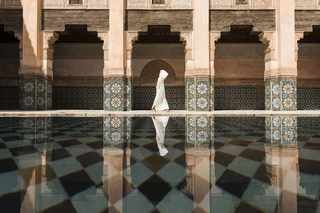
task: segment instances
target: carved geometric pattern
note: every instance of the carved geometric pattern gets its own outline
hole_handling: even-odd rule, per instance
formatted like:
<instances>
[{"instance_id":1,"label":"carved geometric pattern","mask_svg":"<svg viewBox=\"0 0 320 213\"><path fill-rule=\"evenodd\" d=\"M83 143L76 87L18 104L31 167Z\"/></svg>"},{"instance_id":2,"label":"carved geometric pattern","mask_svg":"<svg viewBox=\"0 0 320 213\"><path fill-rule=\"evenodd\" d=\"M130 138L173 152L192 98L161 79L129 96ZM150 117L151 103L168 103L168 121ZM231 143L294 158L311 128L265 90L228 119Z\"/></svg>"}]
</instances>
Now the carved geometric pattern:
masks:
<instances>
[{"instance_id":1,"label":"carved geometric pattern","mask_svg":"<svg viewBox=\"0 0 320 213\"><path fill-rule=\"evenodd\" d=\"M32 78L21 78L20 81L20 99L21 109L26 110L44 110L51 109L52 103L52 86L50 81L46 79L39 77L34 77Z\"/></svg>"},{"instance_id":2,"label":"carved geometric pattern","mask_svg":"<svg viewBox=\"0 0 320 213\"><path fill-rule=\"evenodd\" d=\"M297 108L300 110L313 110L320 109L320 88L298 88L297 91Z\"/></svg>"},{"instance_id":3,"label":"carved geometric pattern","mask_svg":"<svg viewBox=\"0 0 320 213\"><path fill-rule=\"evenodd\" d=\"M53 87L53 108L56 109L84 109L99 110L103 109L103 88L101 87Z\"/></svg>"},{"instance_id":4,"label":"carved geometric pattern","mask_svg":"<svg viewBox=\"0 0 320 213\"><path fill-rule=\"evenodd\" d=\"M192 77L187 77L186 80L186 110L191 111L209 111L213 108L212 107L213 102L211 96L212 88L211 84L213 83L210 78L202 76L194 76Z\"/></svg>"},{"instance_id":5,"label":"carved geometric pattern","mask_svg":"<svg viewBox=\"0 0 320 213\"><path fill-rule=\"evenodd\" d=\"M147 109L151 109L156 93L156 88L154 87L134 87L133 96L133 109L140 110ZM175 110L181 110L185 109L185 87L167 86L165 87L166 93L166 98L168 102L169 106L170 109Z\"/></svg>"},{"instance_id":6,"label":"carved geometric pattern","mask_svg":"<svg viewBox=\"0 0 320 213\"><path fill-rule=\"evenodd\" d=\"M215 96L214 94L215 102L215 110L263 110L265 106L264 101L265 101L264 94L264 88L256 86L219 86L215 88Z\"/></svg>"},{"instance_id":7,"label":"carved geometric pattern","mask_svg":"<svg viewBox=\"0 0 320 213\"><path fill-rule=\"evenodd\" d=\"M273 78L267 79L265 81L265 98L266 110L273 110L277 111L286 110L296 110L297 104L296 105L297 99L297 87L296 78L290 78L281 77L277 78Z\"/></svg>"}]
</instances>

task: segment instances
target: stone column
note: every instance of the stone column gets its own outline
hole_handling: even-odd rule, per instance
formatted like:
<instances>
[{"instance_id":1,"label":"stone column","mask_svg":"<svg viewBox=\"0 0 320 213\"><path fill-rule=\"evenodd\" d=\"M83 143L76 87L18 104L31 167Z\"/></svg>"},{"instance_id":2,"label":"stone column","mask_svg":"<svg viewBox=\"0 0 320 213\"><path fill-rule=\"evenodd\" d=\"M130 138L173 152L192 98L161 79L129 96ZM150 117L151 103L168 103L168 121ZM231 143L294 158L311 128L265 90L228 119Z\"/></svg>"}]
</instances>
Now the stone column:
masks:
<instances>
[{"instance_id":1,"label":"stone column","mask_svg":"<svg viewBox=\"0 0 320 213\"><path fill-rule=\"evenodd\" d=\"M209 21L209 0L205 0L203 1L194 1L193 7L193 29L192 36L187 37L187 41L186 46L187 50L186 69L186 84L186 110L195 111L210 111L212 107L210 103L211 92L210 65L210 54L209 50L210 48ZM188 49L191 48L193 51L188 54Z\"/></svg>"},{"instance_id":2,"label":"stone column","mask_svg":"<svg viewBox=\"0 0 320 213\"><path fill-rule=\"evenodd\" d=\"M266 110L273 110L277 111L286 110L296 110L297 106L296 100L297 98L297 63L295 54L296 52L295 23L295 0L285 0L281 1L277 1L276 18L276 32L265 32L265 40L267 40L268 47L266 52L265 73L265 102Z\"/></svg>"},{"instance_id":3,"label":"stone column","mask_svg":"<svg viewBox=\"0 0 320 213\"><path fill-rule=\"evenodd\" d=\"M104 74L104 110L113 111L120 111L129 110L130 104L130 95L128 92L128 85L130 85L130 79L126 74L126 51L125 49L126 43L124 27L125 19L125 7L126 5L124 0L118 1L109 1L109 17L110 19L108 39L108 58L111 60L108 60L108 70Z\"/></svg>"},{"instance_id":4,"label":"stone column","mask_svg":"<svg viewBox=\"0 0 320 213\"><path fill-rule=\"evenodd\" d=\"M45 110L49 108L50 101L50 87L48 81L48 76L43 72L42 68L42 43L41 20L41 0L36 0L31 2L27 0L22 0L23 12L23 18L24 22L23 26L22 47L22 59L20 69L20 101L21 109L28 110Z\"/></svg>"}]
</instances>

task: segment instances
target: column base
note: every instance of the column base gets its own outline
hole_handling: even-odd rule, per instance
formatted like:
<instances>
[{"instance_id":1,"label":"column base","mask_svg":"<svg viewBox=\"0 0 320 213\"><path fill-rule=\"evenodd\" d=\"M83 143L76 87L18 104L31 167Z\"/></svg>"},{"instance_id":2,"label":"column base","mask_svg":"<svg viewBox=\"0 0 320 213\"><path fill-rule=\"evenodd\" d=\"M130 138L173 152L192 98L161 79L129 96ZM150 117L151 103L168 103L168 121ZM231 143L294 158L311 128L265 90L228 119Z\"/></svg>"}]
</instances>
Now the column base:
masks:
<instances>
[{"instance_id":1,"label":"column base","mask_svg":"<svg viewBox=\"0 0 320 213\"><path fill-rule=\"evenodd\" d=\"M20 108L23 110L46 110L51 109L52 105L52 87L51 80L49 80L43 77L37 76L24 76L20 78L19 86L20 84Z\"/></svg>"},{"instance_id":2,"label":"column base","mask_svg":"<svg viewBox=\"0 0 320 213\"><path fill-rule=\"evenodd\" d=\"M131 79L124 77L108 77L104 79L104 110L109 111L122 111L131 110Z\"/></svg>"},{"instance_id":3,"label":"column base","mask_svg":"<svg viewBox=\"0 0 320 213\"><path fill-rule=\"evenodd\" d=\"M273 78L269 78L265 79L265 104L266 110L283 111L287 110L291 111L297 109L297 79L294 77L275 77Z\"/></svg>"},{"instance_id":4,"label":"column base","mask_svg":"<svg viewBox=\"0 0 320 213\"><path fill-rule=\"evenodd\" d=\"M214 81L208 76L187 76L185 82L186 80L186 104L186 110L191 111L209 111L214 109Z\"/></svg>"}]
</instances>

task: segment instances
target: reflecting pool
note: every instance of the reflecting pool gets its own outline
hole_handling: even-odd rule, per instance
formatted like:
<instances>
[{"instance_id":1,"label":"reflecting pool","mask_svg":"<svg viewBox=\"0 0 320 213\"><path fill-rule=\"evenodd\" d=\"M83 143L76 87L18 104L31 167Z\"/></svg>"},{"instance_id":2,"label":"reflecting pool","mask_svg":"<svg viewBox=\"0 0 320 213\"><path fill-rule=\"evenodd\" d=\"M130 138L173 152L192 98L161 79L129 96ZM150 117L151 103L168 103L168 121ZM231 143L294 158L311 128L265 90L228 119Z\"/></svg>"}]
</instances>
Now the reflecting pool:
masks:
<instances>
[{"instance_id":1,"label":"reflecting pool","mask_svg":"<svg viewBox=\"0 0 320 213\"><path fill-rule=\"evenodd\" d=\"M102 118L0 118L0 208L6 212L53 212L64 213L81 212L85 213L106 212L129 212L135 213L154 212L169 213L206 212L229 213L233 212L246 213L264 212L277 213L283 212L320 213L320 119L279 116L260 118L239 118L191 116L177 118L161 116L155 117L125 117L109 116Z\"/></svg>"}]
</instances>

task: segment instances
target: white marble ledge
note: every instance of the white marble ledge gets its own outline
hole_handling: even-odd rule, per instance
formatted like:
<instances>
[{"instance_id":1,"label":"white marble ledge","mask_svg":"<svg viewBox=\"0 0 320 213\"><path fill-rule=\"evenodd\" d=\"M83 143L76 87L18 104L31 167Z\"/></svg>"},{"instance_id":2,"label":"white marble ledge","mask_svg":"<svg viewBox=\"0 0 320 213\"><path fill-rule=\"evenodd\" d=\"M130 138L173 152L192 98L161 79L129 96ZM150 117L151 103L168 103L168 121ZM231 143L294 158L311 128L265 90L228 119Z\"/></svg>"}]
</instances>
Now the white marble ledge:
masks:
<instances>
[{"instance_id":1,"label":"white marble ledge","mask_svg":"<svg viewBox=\"0 0 320 213\"><path fill-rule=\"evenodd\" d=\"M49 111L0 111L0 117L101 117L108 116L133 117L139 117L162 116L180 117L191 116L203 116L226 117L254 117L277 116L286 116L309 117L320 117L320 110L309 110L287 111L277 111L255 110L229 110L205 111L194 111L176 110L172 110L165 112L155 112L151 110L122 111L114 111L92 110L51 110Z\"/></svg>"}]
</instances>

